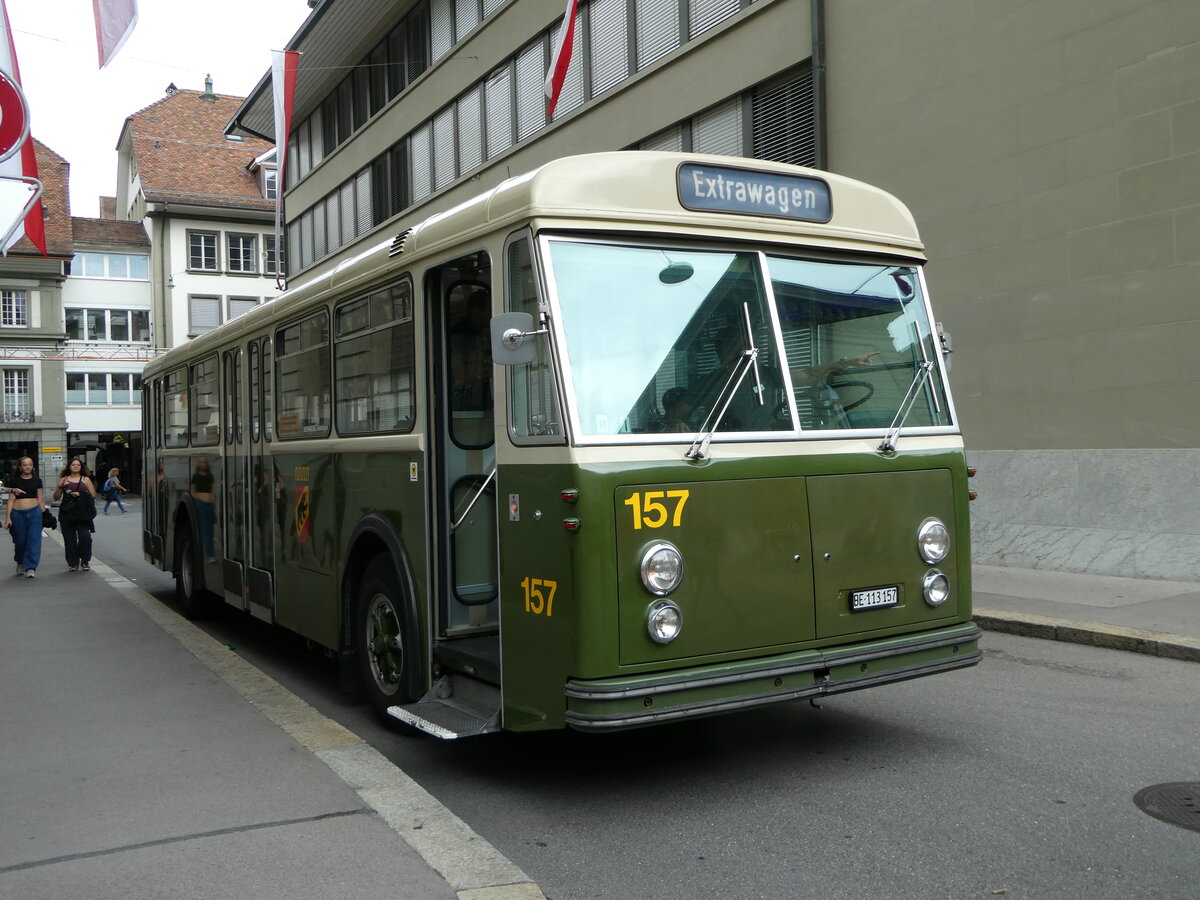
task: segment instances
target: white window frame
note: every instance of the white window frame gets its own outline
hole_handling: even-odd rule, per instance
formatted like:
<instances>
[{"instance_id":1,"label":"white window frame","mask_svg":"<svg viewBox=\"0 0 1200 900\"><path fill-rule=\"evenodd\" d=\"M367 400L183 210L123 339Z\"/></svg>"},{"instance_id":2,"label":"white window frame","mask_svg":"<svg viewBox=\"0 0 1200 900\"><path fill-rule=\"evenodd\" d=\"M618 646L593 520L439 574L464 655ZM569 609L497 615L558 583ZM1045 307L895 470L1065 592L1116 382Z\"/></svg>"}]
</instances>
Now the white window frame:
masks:
<instances>
[{"instance_id":1,"label":"white window frame","mask_svg":"<svg viewBox=\"0 0 1200 900\"><path fill-rule=\"evenodd\" d=\"M220 233L216 231L198 230L187 230L187 266L189 272L216 273L220 272ZM212 256L211 265L208 264L206 248L201 248L200 261L202 265L194 266L195 258L193 251L193 242L195 238L211 240L211 252Z\"/></svg>"},{"instance_id":2,"label":"white window frame","mask_svg":"<svg viewBox=\"0 0 1200 900\"><path fill-rule=\"evenodd\" d=\"M5 368L0 375L0 422L32 422L31 368Z\"/></svg>"},{"instance_id":3,"label":"white window frame","mask_svg":"<svg viewBox=\"0 0 1200 900\"><path fill-rule=\"evenodd\" d=\"M239 233L231 232L225 234L227 273L241 275L258 274L258 235L253 233Z\"/></svg>"},{"instance_id":4,"label":"white window frame","mask_svg":"<svg viewBox=\"0 0 1200 900\"><path fill-rule=\"evenodd\" d=\"M21 289L2 289L0 293L0 326L15 328L29 328L29 307L28 292Z\"/></svg>"}]
</instances>

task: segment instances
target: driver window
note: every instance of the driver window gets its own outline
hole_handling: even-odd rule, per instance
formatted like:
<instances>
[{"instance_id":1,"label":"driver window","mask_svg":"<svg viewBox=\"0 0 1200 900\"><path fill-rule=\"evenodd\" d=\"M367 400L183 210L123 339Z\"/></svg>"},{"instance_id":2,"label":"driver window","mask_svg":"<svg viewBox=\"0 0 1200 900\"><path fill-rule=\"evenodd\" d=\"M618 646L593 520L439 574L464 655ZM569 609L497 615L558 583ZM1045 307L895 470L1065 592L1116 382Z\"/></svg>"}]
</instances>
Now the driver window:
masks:
<instances>
[{"instance_id":1,"label":"driver window","mask_svg":"<svg viewBox=\"0 0 1200 900\"><path fill-rule=\"evenodd\" d=\"M484 253L459 260L457 277L449 280L443 291L446 327L446 375L449 385L451 438L460 448L473 449L489 447L493 440L493 370L490 347L490 322L492 306L490 273Z\"/></svg>"},{"instance_id":2,"label":"driver window","mask_svg":"<svg viewBox=\"0 0 1200 900\"><path fill-rule=\"evenodd\" d=\"M542 336L536 342L536 356L531 363L511 367L512 432L519 438L537 438L541 442L563 443L565 439L551 359L549 340ZM529 313L537 324L540 310L536 288L530 241L529 237L521 237L508 244L506 255L506 278L508 310Z\"/></svg>"}]
</instances>

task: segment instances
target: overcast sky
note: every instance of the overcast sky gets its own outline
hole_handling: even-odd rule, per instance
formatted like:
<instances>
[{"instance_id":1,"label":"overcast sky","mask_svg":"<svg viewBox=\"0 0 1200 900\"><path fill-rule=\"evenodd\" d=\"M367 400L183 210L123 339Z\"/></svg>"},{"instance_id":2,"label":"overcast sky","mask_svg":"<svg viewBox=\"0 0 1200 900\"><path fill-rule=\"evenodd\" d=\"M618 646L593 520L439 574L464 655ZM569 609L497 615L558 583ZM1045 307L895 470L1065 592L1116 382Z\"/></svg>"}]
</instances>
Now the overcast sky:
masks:
<instances>
[{"instance_id":1,"label":"overcast sky","mask_svg":"<svg viewBox=\"0 0 1200 900\"><path fill-rule=\"evenodd\" d=\"M116 146L124 121L129 115L161 99L170 82L182 89L203 90L206 73L212 75L214 92L245 97L270 68L270 51L283 48L310 12L306 0L207 0L202 5L176 0L139 0L139 25L104 71L98 68L92 0L5 0L30 113L32 134L70 163L71 215L98 217L98 196L116 194Z\"/></svg>"}]
</instances>

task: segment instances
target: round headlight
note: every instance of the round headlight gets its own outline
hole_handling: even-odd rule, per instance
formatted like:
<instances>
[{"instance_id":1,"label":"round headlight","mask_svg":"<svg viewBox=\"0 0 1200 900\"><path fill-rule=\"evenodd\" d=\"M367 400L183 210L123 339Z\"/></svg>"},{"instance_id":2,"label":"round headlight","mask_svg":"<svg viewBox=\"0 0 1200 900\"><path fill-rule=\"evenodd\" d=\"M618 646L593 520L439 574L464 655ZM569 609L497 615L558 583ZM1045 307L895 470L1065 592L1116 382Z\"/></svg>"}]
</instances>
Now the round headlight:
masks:
<instances>
[{"instance_id":1,"label":"round headlight","mask_svg":"<svg viewBox=\"0 0 1200 900\"><path fill-rule=\"evenodd\" d=\"M917 538L919 554L924 561L929 564L934 564L943 560L949 551L950 537L949 531L943 522L936 518L931 517L924 520L919 527Z\"/></svg>"},{"instance_id":2,"label":"round headlight","mask_svg":"<svg viewBox=\"0 0 1200 900\"><path fill-rule=\"evenodd\" d=\"M926 601L931 607L938 607L948 599L950 594L950 586L948 578L944 573L936 569L931 569L926 574L923 580L923 594Z\"/></svg>"},{"instance_id":3,"label":"round headlight","mask_svg":"<svg viewBox=\"0 0 1200 900\"><path fill-rule=\"evenodd\" d=\"M681 580L683 572L682 558L677 548L668 543L661 542L650 545L643 555L640 568L642 582L648 591L657 596L665 596L677 588Z\"/></svg>"},{"instance_id":4,"label":"round headlight","mask_svg":"<svg viewBox=\"0 0 1200 900\"><path fill-rule=\"evenodd\" d=\"M661 644L667 644L673 640L679 635L682 625L682 614L680 610L672 601L662 601L651 606L648 613L647 627L649 635L654 642Z\"/></svg>"}]
</instances>

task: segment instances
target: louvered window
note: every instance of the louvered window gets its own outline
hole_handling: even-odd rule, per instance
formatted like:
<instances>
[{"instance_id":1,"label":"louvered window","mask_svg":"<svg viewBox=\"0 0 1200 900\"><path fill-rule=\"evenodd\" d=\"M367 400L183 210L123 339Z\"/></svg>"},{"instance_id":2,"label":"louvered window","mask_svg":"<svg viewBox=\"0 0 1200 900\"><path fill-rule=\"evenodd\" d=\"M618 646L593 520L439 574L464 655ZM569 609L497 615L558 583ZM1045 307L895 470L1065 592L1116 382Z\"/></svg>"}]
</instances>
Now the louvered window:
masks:
<instances>
[{"instance_id":1,"label":"louvered window","mask_svg":"<svg viewBox=\"0 0 1200 900\"><path fill-rule=\"evenodd\" d=\"M373 227L371 204L371 171L369 167L358 172L355 179L356 221L356 234L361 235Z\"/></svg>"},{"instance_id":2,"label":"louvered window","mask_svg":"<svg viewBox=\"0 0 1200 900\"><path fill-rule=\"evenodd\" d=\"M327 249L330 254L343 245L342 223L343 221L341 199L341 190L333 192L328 198L327 209ZM348 223L350 227L346 236L348 239L352 234L353 217L352 213Z\"/></svg>"},{"instance_id":3,"label":"louvered window","mask_svg":"<svg viewBox=\"0 0 1200 900\"><path fill-rule=\"evenodd\" d=\"M758 158L812 167L816 160L816 148L811 69L806 65L801 70L790 73L787 77L758 86L752 92L752 126L753 144L750 155Z\"/></svg>"},{"instance_id":4,"label":"louvered window","mask_svg":"<svg viewBox=\"0 0 1200 900\"><path fill-rule=\"evenodd\" d=\"M388 153L389 161L390 184L389 188L390 204L387 215L389 217L398 213L410 204L408 143L401 141ZM378 224L383 220L378 218L374 224Z\"/></svg>"},{"instance_id":5,"label":"louvered window","mask_svg":"<svg viewBox=\"0 0 1200 900\"><path fill-rule=\"evenodd\" d=\"M620 83L628 74L628 60L627 13L626 0L597 0L589 5L589 26L591 50L590 58L591 74L591 93L593 97L598 95Z\"/></svg>"},{"instance_id":6,"label":"louvered window","mask_svg":"<svg viewBox=\"0 0 1200 900\"><path fill-rule=\"evenodd\" d=\"M325 209L327 205L326 200L316 204L313 208L313 246L314 260L321 258L327 254L326 233L326 222Z\"/></svg>"},{"instance_id":7,"label":"louvered window","mask_svg":"<svg viewBox=\"0 0 1200 900\"><path fill-rule=\"evenodd\" d=\"M583 55L582 46L583 29L577 25L573 33L571 64L568 67L554 112L553 118L558 119L582 105L584 101ZM556 45L558 37L558 29L553 29L551 33Z\"/></svg>"},{"instance_id":8,"label":"louvered window","mask_svg":"<svg viewBox=\"0 0 1200 900\"><path fill-rule=\"evenodd\" d=\"M737 14L741 6L740 0L689 0L688 4L689 26L689 38L694 38L716 25L720 22Z\"/></svg>"},{"instance_id":9,"label":"louvered window","mask_svg":"<svg viewBox=\"0 0 1200 900\"><path fill-rule=\"evenodd\" d=\"M451 183L456 178L455 153L455 110L453 105L438 113L433 121L434 161L434 188L439 189Z\"/></svg>"},{"instance_id":10,"label":"louvered window","mask_svg":"<svg viewBox=\"0 0 1200 900\"><path fill-rule=\"evenodd\" d=\"M480 23L480 7L479 0L455 0L455 28L456 42L461 40L474 28Z\"/></svg>"},{"instance_id":11,"label":"louvered window","mask_svg":"<svg viewBox=\"0 0 1200 900\"><path fill-rule=\"evenodd\" d=\"M499 8L506 0L484 0L483 5L483 13L485 17L489 16Z\"/></svg>"},{"instance_id":12,"label":"louvered window","mask_svg":"<svg viewBox=\"0 0 1200 900\"><path fill-rule=\"evenodd\" d=\"M664 130L640 143L637 149L653 151L678 152L683 150L682 129L677 125Z\"/></svg>"},{"instance_id":13,"label":"louvered window","mask_svg":"<svg viewBox=\"0 0 1200 900\"><path fill-rule=\"evenodd\" d=\"M312 220L313 216L313 210L309 209L300 217L300 253L301 267L309 265L313 262L313 242L312 238L313 230Z\"/></svg>"},{"instance_id":14,"label":"louvered window","mask_svg":"<svg viewBox=\"0 0 1200 900\"><path fill-rule=\"evenodd\" d=\"M457 121L459 164L459 175L469 173L480 165L483 159L482 136L481 88L477 86L470 89L457 102Z\"/></svg>"},{"instance_id":15,"label":"louvered window","mask_svg":"<svg viewBox=\"0 0 1200 900\"><path fill-rule=\"evenodd\" d=\"M543 87L546 63L543 42L539 41L523 50L516 60L516 81L517 141L524 139L545 125L545 108Z\"/></svg>"},{"instance_id":16,"label":"louvered window","mask_svg":"<svg viewBox=\"0 0 1200 900\"><path fill-rule=\"evenodd\" d=\"M214 329L220 325L220 296L189 296L189 337L195 336Z\"/></svg>"},{"instance_id":17,"label":"louvered window","mask_svg":"<svg viewBox=\"0 0 1200 900\"><path fill-rule=\"evenodd\" d=\"M311 169L311 153L309 135L309 121L305 120L297 130L298 148L298 156L299 166L298 177L303 178Z\"/></svg>"},{"instance_id":18,"label":"louvered window","mask_svg":"<svg viewBox=\"0 0 1200 900\"><path fill-rule=\"evenodd\" d=\"M322 108L317 108L309 119L311 166L315 168L324 158L326 154L325 142L323 132L323 115Z\"/></svg>"},{"instance_id":19,"label":"louvered window","mask_svg":"<svg viewBox=\"0 0 1200 900\"><path fill-rule=\"evenodd\" d=\"M340 187L341 231L341 238L340 245L344 245L350 242L360 233L356 224L357 210L355 199L354 180L349 180Z\"/></svg>"},{"instance_id":20,"label":"louvered window","mask_svg":"<svg viewBox=\"0 0 1200 900\"><path fill-rule=\"evenodd\" d=\"M695 116L692 125L692 152L728 155L743 155L741 104L740 98L736 98Z\"/></svg>"},{"instance_id":21,"label":"louvered window","mask_svg":"<svg viewBox=\"0 0 1200 900\"><path fill-rule=\"evenodd\" d=\"M433 62L437 62L448 54L454 43L452 0L431 0L430 8L431 16L431 46Z\"/></svg>"},{"instance_id":22,"label":"louvered window","mask_svg":"<svg viewBox=\"0 0 1200 900\"><path fill-rule=\"evenodd\" d=\"M512 70L507 65L492 74L485 86L485 113L486 117L487 157L492 158L506 150L513 144L512 85Z\"/></svg>"},{"instance_id":23,"label":"louvered window","mask_svg":"<svg viewBox=\"0 0 1200 900\"><path fill-rule=\"evenodd\" d=\"M411 202L416 203L428 196L432 190L431 151L431 140L430 125L426 123L411 134L409 142L411 165Z\"/></svg>"},{"instance_id":24,"label":"louvered window","mask_svg":"<svg viewBox=\"0 0 1200 900\"><path fill-rule=\"evenodd\" d=\"M641 71L679 46L679 7L678 0L637 0L635 9L637 37L637 69Z\"/></svg>"}]
</instances>

